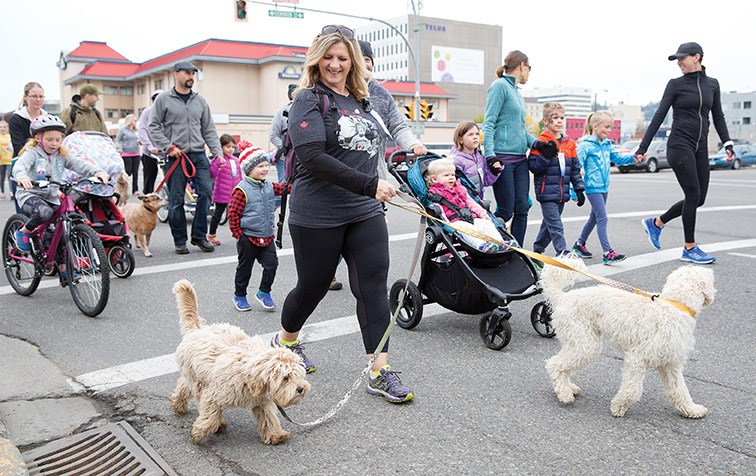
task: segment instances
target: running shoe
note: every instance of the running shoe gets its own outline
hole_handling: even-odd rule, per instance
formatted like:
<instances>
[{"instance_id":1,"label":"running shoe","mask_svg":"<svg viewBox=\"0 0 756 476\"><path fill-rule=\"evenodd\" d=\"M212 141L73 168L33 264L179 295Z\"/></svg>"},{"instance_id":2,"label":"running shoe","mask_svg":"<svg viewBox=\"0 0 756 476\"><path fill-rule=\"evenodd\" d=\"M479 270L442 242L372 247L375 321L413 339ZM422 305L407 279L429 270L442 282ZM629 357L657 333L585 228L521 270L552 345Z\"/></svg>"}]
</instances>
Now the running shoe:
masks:
<instances>
[{"instance_id":1,"label":"running shoe","mask_svg":"<svg viewBox=\"0 0 756 476\"><path fill-rule=\"evenodd\" d=\"M280 344L279 335L278 332L271 340L271 347L286 347L297 355L301 360L302 364L305 369L306 373L311 373L316 370L314 365L312 361L305 355L304 350L304 345L298 340L293 344L289 345L285 345Z\"/></svg>"},{"instance_id":2,"label":"running shoe","mask_svg":"<svg viewBox=\"0 0 756 476\"><path fill-rule=\"evenodd\" d=\"M586 244L580 244L576 242L573 246L572 249L578 256L584 259L588 259L593 257L593 254L589 251L585 245Z\"/></svg>"},{"instance_id":3,"label":"running shoe","mask_svg":"<svg viewBox=\"0 0 756 476\"><path fill-rule=\"evenodd\" d=\"M246 296L240 296L234 295L233 298L234 306L238 311L242 312L246 312L251 310L251 306L248 301Z\"/></svg>"},{"instance_id":4,"label":"running shoe","mask_svg":"<svg viewBox=\"0 0 756 476\"><path fill-rule=\"evenodd\" d=\"M16 242L16 246L19 250L23 252L27 252L31 251L30 237L30 233L24 233L19 230L18 229L15 233Z\"/></svg>"},{"instance_id":5,"label":"running shoe","mask_svg":"<svg viewBox=\"0 0 756 476\"><path fill-rule=\"evenodd\" d=\"M716 261L716 257L708 254L702 250L697 246L689 250L684 248L681 258L680 257L681 261L689 262L699 264L708 264L712 263Z\"/></svg>"},{"instance_id":6,"label":"running shoe","mask_svg":"<svg viewBox=\"0 0 756 476\"><path fill-rule=\"evenodd\" d=\"M258 291L255 296L255 300L266 310L270 311L275 310L276 306L272 298L270 293L266 293L261 291Z\"/></svg>"},{"instance_id":7,"label":"running shoe","mask_svg":"<svg viewBox=\"0 0 756 476\"><path fill-rule=\"evenodd\" d=\"M368 393L375 395L381 395L387 400L392 403L401 403L409 401L413 399L414 395L409 388L403 385L398 375L400 372L391 370L390 366L387 365L381 368L378 376L374 378L370 375L367 388Z\"/></svg>"},{"instance_id":8,"label":"running shoe","mask_svg":"<svg viewBox=\"0 0 756 476\"><path fill-rule=\"evenodd\" d=\"M626 256L621 254L616 253L613 249L608 250L610 251L603 255L603 264L608 265L626 260Z\"/></svg>"},{"instance_id":9,"label":"running shoe","mask_svg":"<svg viewBox=\"0 0 756 476\"><path fill-rule=\"evenodd\" d=\"M642 220L642 225L645 231L652 246L658 250L662 248L659 240L662 229L656 226L654 217L650 217Z\"/></svg>"},{"instance_id":10,"label":"running shoe","mask_svg":"<svg viewBox=\"0 0 756 476\"><path fill-rule=\"evenodd\" d=\"M337 281L335 276L329 286L329 290L332 291L340 290L343 288L343 284L341 282Z\"/></svg>"},{"instance_id":11,"label":"running shoe","mask_svg":"<svg viewBox=\"0 0 756 476\"><path fill-rule=\"evenodd\" d=\"M207 241L209 241L212 245L217 246L221 245L221 241L218 238L216 234L208 234L207 237Z\"/></svg>"}]
</instances>

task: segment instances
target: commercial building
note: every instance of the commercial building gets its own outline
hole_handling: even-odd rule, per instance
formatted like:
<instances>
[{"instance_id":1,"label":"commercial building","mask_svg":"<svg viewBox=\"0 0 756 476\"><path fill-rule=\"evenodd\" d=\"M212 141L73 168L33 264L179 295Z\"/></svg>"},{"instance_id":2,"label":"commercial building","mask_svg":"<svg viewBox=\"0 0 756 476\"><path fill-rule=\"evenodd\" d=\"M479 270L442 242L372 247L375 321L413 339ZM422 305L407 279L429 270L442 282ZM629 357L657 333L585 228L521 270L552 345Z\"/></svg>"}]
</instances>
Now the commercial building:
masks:
<instances>
[{"instance_id":1,"label":"commercial building","mask_svg":"<svg viewBox=\"0 0 756 476\"><path fill-rule=\"evenodd\" d=\"M371 43L375 57L374 75L378 78L413 82L417 76L414 62L407 41L415 53L419 63L419 80L435 83L453 96L453 100L448 102L448 114L433 117L438 121L455 123L462 120L482 120L485 110L486 89L496 77L495 72L502 62L502 26L476 24L452 20L420 16L406 15L386 21L391 27L383 23L373 22L355 29L356 36ZM421 99L425 99L435 106L441 106L432 98L425 98L421 93Z\"/></svg>"},{"instance_id":2,"label":"commercial building","mask_svg":"<svg viewBox=\"0 0 756 476\"><path fill-rule=\"evenodd\" d=\"M752 143L756 143L756 91L749 92L729 92L721 94L721 101L727 124L729 133L732 138ZM710 132L709 141L710 149L720 142L712 125Z\"/></svg>"}]
</instances>

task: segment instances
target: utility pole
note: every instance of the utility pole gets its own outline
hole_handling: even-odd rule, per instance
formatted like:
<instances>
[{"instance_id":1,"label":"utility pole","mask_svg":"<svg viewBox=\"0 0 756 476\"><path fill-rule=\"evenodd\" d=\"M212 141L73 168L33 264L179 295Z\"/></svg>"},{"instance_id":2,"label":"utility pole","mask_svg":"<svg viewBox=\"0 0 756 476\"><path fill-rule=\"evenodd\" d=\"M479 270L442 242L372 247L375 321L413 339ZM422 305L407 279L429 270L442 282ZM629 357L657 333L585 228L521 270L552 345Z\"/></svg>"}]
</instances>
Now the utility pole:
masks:
<instances>
[{"instance_id":1,"label":"utility pole","mask_svg":"<svg viewBox=\"0 0 756 476\"><path fill-rule=\"evenodd\" d=\"M420 138L424 131L424 127L420 122L419 111L420 113L420 70L418 57L420 49L419 40L419 31L420 25L418 21L418 11L421 6L421 0L417 0L419 4L416 6L415 0L410 0L413 12L413 29L416 54L413 57L415 68L415 79L414 106L415 116L413 126L413 131L416 137Z\"/></svg>"}]
</instances>

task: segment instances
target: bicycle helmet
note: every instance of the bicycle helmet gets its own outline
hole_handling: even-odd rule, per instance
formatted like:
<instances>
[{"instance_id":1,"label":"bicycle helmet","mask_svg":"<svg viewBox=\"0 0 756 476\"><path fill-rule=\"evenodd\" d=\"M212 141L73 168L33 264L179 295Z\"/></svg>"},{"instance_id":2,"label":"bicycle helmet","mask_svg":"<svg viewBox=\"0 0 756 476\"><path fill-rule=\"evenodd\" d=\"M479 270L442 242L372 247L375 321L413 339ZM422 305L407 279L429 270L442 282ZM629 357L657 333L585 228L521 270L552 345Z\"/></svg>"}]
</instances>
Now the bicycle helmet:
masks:
<instances>
[{"instance_id":1,"label":"bicycle helmet","mask_svg":"<svg viewBox=\"0 0 756 476\"><path fill-rule=\"evenodd\" d=\"M33 120L30 125L30 131L32 135L46 131L55 130L65 133L66 127L62 120L56 116L49 114L42 114Z\"/></svg>"}]
</instances>

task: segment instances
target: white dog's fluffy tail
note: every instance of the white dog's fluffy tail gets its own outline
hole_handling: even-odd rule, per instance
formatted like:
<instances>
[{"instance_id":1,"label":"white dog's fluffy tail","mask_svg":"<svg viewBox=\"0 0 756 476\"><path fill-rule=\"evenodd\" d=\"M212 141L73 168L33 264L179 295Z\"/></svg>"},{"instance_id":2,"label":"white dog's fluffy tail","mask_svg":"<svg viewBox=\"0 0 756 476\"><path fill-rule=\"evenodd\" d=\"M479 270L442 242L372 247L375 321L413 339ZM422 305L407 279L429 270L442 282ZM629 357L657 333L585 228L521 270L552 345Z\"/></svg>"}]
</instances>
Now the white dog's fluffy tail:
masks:
<instances>
[{"instance_id":1,"label":"white dog's fluffy tail","mask_svg":"<svg viewBox=\"0 0 756 476\"><path fill-rule=\"evenodd\" d=\"M182 279L175 283L172 290L176 297L177 305L179 309L180 319L181 334L184 335L190 331L198 329L202 327L204 323L204 319L199 316L196 292L189 281Z\"/></svg>"},{"instance_id":2,"label":"white dog's fluffy tail","mask_svg":"<svg viewBox=\"0 0 756 476\"><path fill-rule=\"evenodd\" d=\"M546 299L553 305L557 304L560 297L564 295L564 290L575 284L580 276L577 272L550 265L546 265L541 274L540 280ZM556 259L566 264L573 268L583 271L587 268L581 258L573 257L564 257Z\"/></svg>"}]
</instances>

